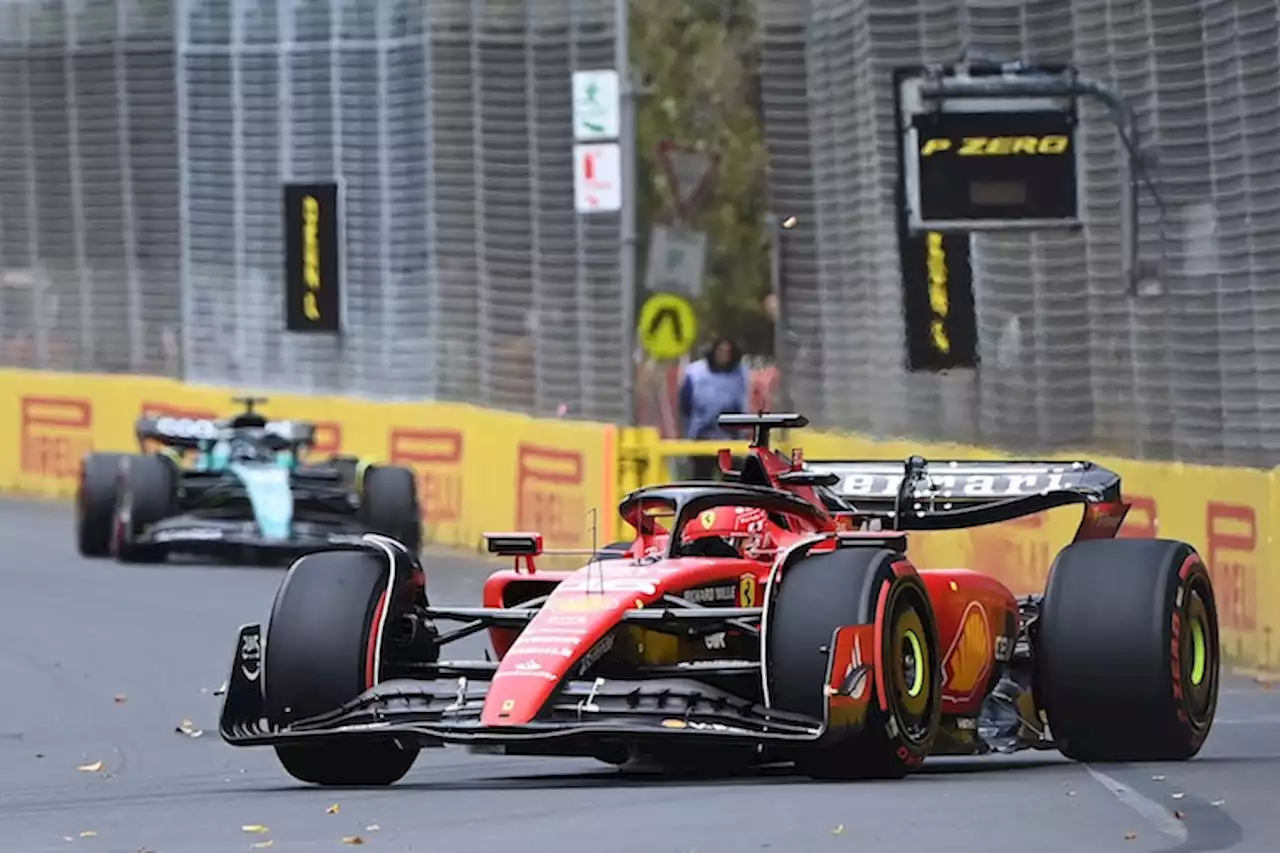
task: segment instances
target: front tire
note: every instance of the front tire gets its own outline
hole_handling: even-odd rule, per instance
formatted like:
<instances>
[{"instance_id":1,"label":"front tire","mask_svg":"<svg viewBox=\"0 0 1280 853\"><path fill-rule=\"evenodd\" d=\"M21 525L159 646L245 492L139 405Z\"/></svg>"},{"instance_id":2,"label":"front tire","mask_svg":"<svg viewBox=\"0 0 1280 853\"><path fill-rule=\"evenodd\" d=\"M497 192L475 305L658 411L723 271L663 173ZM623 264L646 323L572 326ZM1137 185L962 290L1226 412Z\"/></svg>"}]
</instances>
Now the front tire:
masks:
<instances>
[{"instance_id":1,"label":"front tire","mask_svg":"<svg viewBox=\"0 0 1280 853\"><path fill-rule=\"evenodd\" d=\"M119 453L91 453L86 455L82 461L76 497L76 534L79 553L85 557L109 557L111 550L111 543L117 498L117 483L121 468L121 460L127 455Z\"/></svg>"},{"instance_id":2,"label":"front tire","mask_svg":"<svg viewBox=\"0 0 1280 853\"><path fill-rule=\"evenodd\" d=\"M1038 690L1054 736L1065 756L1084 762L1185 761L1198 753L1213 723L1219 688L1219 629L1212 580L1199 554L1188 544L1169 540L1125 539L1085 541L1072 544L1060 552L1051 569L1037 633Z\"/></svg>"},{"instance_id":3,"label":"front tire","mask_svg":"<svg viewBox=\"0 0 1280 853\"><path fill-rule=\"evenodd\" d=\"M388 568L384 557L365 551L326 551L305 555L292 565L276 595L267 632L264 675L265 705L268 720L277 727L336 709L374 685L374 635L386 598ZM274 749L285 770L299 781L322 785L386 786L400 780L412 766L420 750L390 738L361 738L302 745L279 745Z\"/></svg>"},{"instance_id":4,"label":"front tire","mask_svg":"<svg viewBox=\"0 0 1280 853\"><path fill-rule=\"evenodd\" d=\"M415 555L420 552L422 544L422 523L416 476L413 471L406 467L377 465L368 469L363 476L362 518L372 531L396 539L402 543Z\"/></svg>"},{"instance_id":5,"label":"front tire","mask_svg":"<svg viewBox=\"0 0 1280 853\"><path fill-rule=\"evenodd\" d=\"M164 549L155 545L138 543L138 538L148 527L175 514L177 507L177 467L168 457L147 454L128 457L120 472L115 516L114 549L116 558L122 562L146 563L164 561Z\"/></svg>"},{"instance_id":6,"label":"front tire","mask_svg":"<svg viewBox=\"0 0 1280 853\"><path fill-rule=\"evenodd\" d=\"M906 558L888 549L844 548L806 557L784 569L769 606L766 648L771 698L777 708L823 719L826 709L827 669L834 632L842 626L875 625L881 595L885 600L880 658L886 663L885 679L888 710L883 712L873 696L862 729L853 733L830 732L820 743L796 757L797 770L812 777L829 779L902 778L923 762L933 744L941 719L941 661L938 632L926 588L916 574L896 575L891 564Z\"/></svg>"}]
</instances>

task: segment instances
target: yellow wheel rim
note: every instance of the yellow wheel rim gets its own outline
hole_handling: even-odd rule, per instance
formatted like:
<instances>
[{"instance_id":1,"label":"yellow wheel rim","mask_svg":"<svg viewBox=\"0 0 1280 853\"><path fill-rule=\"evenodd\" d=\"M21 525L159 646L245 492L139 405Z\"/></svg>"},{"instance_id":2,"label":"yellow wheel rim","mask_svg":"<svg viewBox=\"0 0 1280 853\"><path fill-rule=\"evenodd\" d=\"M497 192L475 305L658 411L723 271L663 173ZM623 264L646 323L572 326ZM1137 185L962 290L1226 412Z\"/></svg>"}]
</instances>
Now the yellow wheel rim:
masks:
<instances>
[{"instance_id":1,"label":"yellow wheel rim","mask_svg":"<svg viewBox=\"0 0 1280 853\"><path fill-rule=\"evenodd\" d=\"M1190 676L1193 686L1199 686L1203 683L1207 668L1207 642L1205 625L1202 619L1198 617L1192 620L1190 627L1190 634L1192 649L1192 660Z\"/></svg>"},{"instance_id":2,"label":"yellow wheel rim","mask_svg":"<svg viewBox=\"0 0 1280 853\"><path fill-rule=\"evenodd\" d=\"M891 638L890 657L886 662L891 674L890 682L895 686L904 715L919 718L927 714L930 702L930 687L927 674L933 669L925 639L925 629L918 612L913 608L905 608L899 612L895 620Z\"/></svg>"}]
</instances>

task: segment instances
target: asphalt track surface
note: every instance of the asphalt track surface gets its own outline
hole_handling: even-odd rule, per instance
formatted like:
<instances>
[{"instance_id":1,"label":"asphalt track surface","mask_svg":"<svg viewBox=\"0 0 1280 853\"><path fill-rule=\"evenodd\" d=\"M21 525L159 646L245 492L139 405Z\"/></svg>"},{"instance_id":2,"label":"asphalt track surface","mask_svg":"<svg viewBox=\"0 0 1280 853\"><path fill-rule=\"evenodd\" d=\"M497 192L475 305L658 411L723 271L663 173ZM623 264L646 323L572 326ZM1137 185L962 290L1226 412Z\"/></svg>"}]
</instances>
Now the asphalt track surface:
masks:
<instances>
[{"instance_id":1,"label":"asphalt track surface","mask_svg":"<svg viewBox=\"0 0 1280 853\"><path fill-rule=\"evenodd\" d=\"M628 775L592 761L474 756L460 750L426 750L409 776L394 788L327 790L299 785L280 770L270 749L231 749L215 733L220 700L213 695L229 670L236 628L265 617L282 572L274 569L180 565L134 567L80 559L74 551L69 507L0 500L0 852L197 853L268 849L275 853L350 849L343 840L358 836L368 851L571 853L711 853L903 850L968 852L1033 848L1042 853L1234 850L1273 853L1280 849L1280 691L1235 678L1222 696L1217 725L1199 759L1186 764L1084 767L1049 753L968 760L931 760L920 774L900 782L819 785L777 770L742 779L699 780ZM487 566L471 558L432 553L428 562L433 599L474 602ZM175 731L186 719L204 733L199 738Z\"/></svg>"}]
</instances>

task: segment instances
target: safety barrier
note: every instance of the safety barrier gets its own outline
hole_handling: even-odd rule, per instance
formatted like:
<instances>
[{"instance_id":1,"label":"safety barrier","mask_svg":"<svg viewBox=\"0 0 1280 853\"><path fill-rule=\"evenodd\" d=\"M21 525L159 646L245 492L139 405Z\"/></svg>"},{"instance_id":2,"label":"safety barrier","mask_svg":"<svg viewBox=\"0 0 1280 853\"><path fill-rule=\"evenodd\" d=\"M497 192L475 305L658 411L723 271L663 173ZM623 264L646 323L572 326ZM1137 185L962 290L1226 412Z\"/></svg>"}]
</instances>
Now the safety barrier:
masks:
<instances>
[{"instance_id":1,"label":"safety barrier","mask_svg":"<svg viewBox=\"0 0 1280 853\"><path fill-rule=\"evenodd\" d=\"M307 420L317 423L317 455L338 452L407 465L416 470L428 538L438 544L475 547L485 529L526 529L542 531L549 548L590 547L589 510L616 505L615 427L605 425L543 420L461 404L380 402L336 397L271 394L263 412L274 418ZM233 410L233 389L195 386L157 378L0 371L0 408L9 412L1 438L9 451L0 455L0 492L51 498L70 498L75 492L81 459L88 450L135 450L134 421L145 412L178 417L219 417ZM614 511L600 512L599 538L614 534Z\"/></svg>"},{"instance_id":2,"label":"safety barrier","mask_svg":"<svg viewBox=\"0 0 1280 853\"><path fill-rule=\"evenodd\" d=\"M265 411L272 417L306 419L318 424L318 453L339 452L408 465L417 471L429 541L475 549L485 529L540 530L550 548L586 548L618 538L617 500L630 489L668 479L669 459L717 452L720 442L661 441L658 430L540 419L461 404L388 402L274 393ZM1280 668L1275 627L1280 624L1280 549L1270 534L1280 520L1280 486L1275 472L1114 459L1080 454L1122 474L1125 494L1133 505L1121 535L1182 538L1199 548L1215 577L1225 651L1235 663ZM0 453L0 493L65 499L74 495L81 457L89 451L135 449L134 420L143 413L212 418L229 412L234 389L190 385L167 379L4 370L0 372L0 407L9 412L1 437L8 452ZM921 567L973 566L994 574L1019 594L1041 590L1054 553L1072 536L1079 511L1066 509L979 529L913 535L910 555ZM923 445L806 431L793 437L810 458L997 458L999 453L953 445ZM734 443L730 449L743 454L746 443Z\"/></svg>"}]
</instances>

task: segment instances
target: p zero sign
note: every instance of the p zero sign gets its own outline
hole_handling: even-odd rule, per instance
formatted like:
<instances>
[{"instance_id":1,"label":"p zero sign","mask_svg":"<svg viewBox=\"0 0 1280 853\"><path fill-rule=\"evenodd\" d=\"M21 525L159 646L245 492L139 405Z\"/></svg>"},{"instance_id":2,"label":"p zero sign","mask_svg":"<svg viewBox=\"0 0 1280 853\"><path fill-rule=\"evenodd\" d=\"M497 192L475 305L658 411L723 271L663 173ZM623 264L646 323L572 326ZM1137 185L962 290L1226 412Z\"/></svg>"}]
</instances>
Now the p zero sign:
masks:
<instances>
[{"instance_id":1,"label":"p zero sign","mask_svg":"<svg viewBox=\"0 0 1280 853\"><path fill-rule=\"evenodd\" d=\"M919 216L924 221L981 223L986 222L1073 222L1077 216L1077 164L1075 146L1076 115L1055 109L1017 112L940 112L914 116L912 122L918 144L916 168L919 176Z\"/></svg>"},{"instance_id":2,"label":"p zero sign","mask_svg":"<svg viewBox=\"0 0 1280 853\"><path fill-rule=\"evenodd\" d=\"M318 184L285 184L284 189L284 225L286 237L285 306L286 330L294 332L338 333L341 329L341 311L339 187L336 183Z\"/></svg>"}]
</instances>

